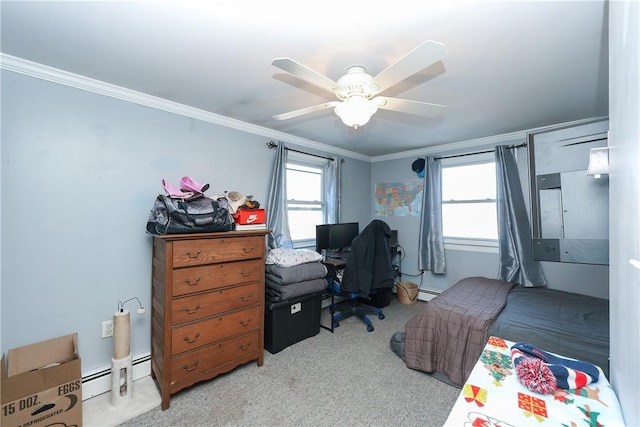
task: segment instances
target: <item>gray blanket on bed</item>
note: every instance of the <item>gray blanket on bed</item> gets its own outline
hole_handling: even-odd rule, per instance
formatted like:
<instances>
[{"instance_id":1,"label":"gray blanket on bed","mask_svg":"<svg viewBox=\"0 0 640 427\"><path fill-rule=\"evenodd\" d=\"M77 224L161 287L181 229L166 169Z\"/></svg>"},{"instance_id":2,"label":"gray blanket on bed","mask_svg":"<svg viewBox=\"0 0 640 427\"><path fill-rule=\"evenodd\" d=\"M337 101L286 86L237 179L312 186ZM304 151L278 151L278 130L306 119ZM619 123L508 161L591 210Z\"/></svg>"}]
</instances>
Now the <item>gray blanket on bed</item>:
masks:
<instances>
[{"instance_id":1,"label":"gray blanket on bed","mask_svg":"<svg viewBox=\"0 0 640 427\"><path fill-rule=\"evenodd\" d=\"M608 378L609 372L609 300L547 288L524 288L517 285L508 295L506 306L489 329L489 334L513 341L524 341L547 351L595 364L601 367Z\"/></svg>"},{"instance_id":2,"label":"gray blanket on bed","mask_svg":"<svg viewBox=\"0 0 640 427\"><path fill-rule=\"evenodd\" d=\"M410 368L430 372L443 372L454 384L462 385L475 365L488 339L488 328L505 305L508 293L514 285L503 281L481 277L469 277L461 280L427 303L421 312L405 324L405 363Z\"/></svg>"},{"instance_id":3,"label":"gray blanket on bed","mask_svg":"<svg viewBox=\"0 0 640 427\"><path fill-rule=\"evenodd\" d=\"M272 282L282 285L285 285L314 279L325 278L327 274L327 269L321 262L311 262L290 267L281 267L274 264L267 264L265 267L265 277L269 278Z\"/></svg>"},{"instance_id":4,"label":"gray blanket on bed","mask_svg":"<svg viewBox=\"0 0 640 427\"><path fill-rule=\"evenodd\" d=\"M327 287L327 282L325 278L305 281L284 285L274 282L268 278L265 279L265 290L267 301L276 302L287 300L299 296L313 293L325 290Z\"/></svg>"}]
</instances>

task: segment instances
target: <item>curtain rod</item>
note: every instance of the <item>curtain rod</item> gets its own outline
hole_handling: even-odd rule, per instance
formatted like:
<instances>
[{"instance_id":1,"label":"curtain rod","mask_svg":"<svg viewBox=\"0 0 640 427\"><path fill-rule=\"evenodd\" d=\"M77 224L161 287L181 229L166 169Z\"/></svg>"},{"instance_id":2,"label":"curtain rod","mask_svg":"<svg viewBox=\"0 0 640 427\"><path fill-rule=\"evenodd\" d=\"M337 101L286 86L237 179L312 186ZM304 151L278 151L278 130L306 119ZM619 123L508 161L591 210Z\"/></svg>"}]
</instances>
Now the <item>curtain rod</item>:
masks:
<instances>
[{"instance_id":1,"label":"curtain rod","mask_svg":"<svg viewBox=\"0 0 640 427\"><path fill-rule=\"evenodd\" d=\"M473 155L495 152L495 149L491 150L488 150L468 153L453 155L435 157L434 160L453 158L466 156ZM508 149L515 149L528 146L527 145L526 141L524 143L516 145L514 145L506 147Z\"/></svg>"},{"instance_id":2,"label":"curtain rod","mask_svg":"<svg viewBox=\"0 0 640 427\"><path fill-rule=\"evenodd\" d=\"M285 150L290 151L296 152L302 154L320 158L326 159L334 162L334 158L324 156L305 152L298 150L285 147ZM277 148L277 145L274 141L270 141L266 143L266 144L269 149L273 149Z\"/></svg>"}]
</instances>

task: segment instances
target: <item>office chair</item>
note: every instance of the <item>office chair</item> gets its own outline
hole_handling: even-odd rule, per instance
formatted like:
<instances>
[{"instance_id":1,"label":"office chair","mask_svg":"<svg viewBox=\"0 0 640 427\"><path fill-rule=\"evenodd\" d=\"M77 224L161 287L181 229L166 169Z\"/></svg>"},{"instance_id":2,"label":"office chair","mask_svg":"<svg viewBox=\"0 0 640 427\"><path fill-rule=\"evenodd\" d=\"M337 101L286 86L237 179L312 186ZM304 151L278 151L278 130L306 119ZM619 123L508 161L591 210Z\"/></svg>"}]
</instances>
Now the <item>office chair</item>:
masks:
<instances>
[{"instance_id":1,"label":"office chair","mask_svg":"<svg viewBox=\"0 0 640 427\"><path fill-rule=\"evenodd\" d=\"M382 220L374 220L353 240L341 281L335 279L335 274L329 274L328 282L329 290L344 299L331 307L333 327L338 327L341 320L355 315L366 324L368 332L374 331L374 327L367 315L376 314L380 320L385 318L382 308L366 304L373 294L392 288L394 281L394 272L392 267L389 240L391 233L389 226Z\"/></svg>"},{"instance_id":2,"label":"office chair","mask_svg":"<svg viewBox=\"0 0 640 427\"><path fill-rule=\"evenodd\" d=\"M365 323L368 332L372 332L375 328L367 315L374 314L378 316L378 319L383 320L385 316L382 309L372 306L364 304L360 301L367 298L367 295L363 295L358 292L346 292L341 290L339 282L328 279L331 292L335 295L344 299L334 304L331 308L333 328L340 327L340 321L349 317L355 315Z\"/></svg>"}]
</instances>

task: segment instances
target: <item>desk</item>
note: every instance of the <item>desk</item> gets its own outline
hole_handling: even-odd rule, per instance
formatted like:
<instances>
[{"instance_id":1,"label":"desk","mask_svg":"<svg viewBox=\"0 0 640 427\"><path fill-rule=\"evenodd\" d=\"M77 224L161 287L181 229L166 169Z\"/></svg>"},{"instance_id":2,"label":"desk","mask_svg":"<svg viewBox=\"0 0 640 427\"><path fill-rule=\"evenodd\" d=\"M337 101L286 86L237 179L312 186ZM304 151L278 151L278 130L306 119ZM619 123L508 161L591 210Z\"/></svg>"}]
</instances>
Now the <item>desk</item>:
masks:
<instances>
[{"instance_id":1,"label":"desk","mask_svg":"<svg viewBox=\"0 0 640 427\"><path fill-rule=\"evenodd\" d=\"M332 287L327 286L327 288L323 296L323 301L321 309L322 310L329 308L330 314L330 326L326 326L321 322L320 326L325 329L333 333L334 331L334 321L333 323L335 303L337 304L335 292L333 292ZM338 275L337 271L346 268L346 260L342 259L327 259L322 262L327 268L327 280L338 280ZM330 305L325 305L324 301L330 299Z\"/></svg>"},{"instance_id":2,"label":"desk","mask_svg":"<svg viewBox=\"0 0 640 427\"><path fill-rule=\"evenodd\" d=\"M329 266L333 267L335 269L342 269L346 267L346 259L333 259L329 258L321 262L328 268L329 268Z\"/></svg>"}]
</instances>

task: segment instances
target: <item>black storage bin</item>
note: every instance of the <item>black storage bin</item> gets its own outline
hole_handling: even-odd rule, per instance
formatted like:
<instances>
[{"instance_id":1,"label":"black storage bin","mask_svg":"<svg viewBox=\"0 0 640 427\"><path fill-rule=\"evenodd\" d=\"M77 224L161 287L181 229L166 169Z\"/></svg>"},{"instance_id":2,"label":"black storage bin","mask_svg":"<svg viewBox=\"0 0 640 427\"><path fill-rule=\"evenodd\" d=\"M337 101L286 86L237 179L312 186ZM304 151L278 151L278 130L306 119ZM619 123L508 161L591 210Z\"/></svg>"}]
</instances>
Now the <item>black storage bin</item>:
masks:
<instances>
[{"instance_id":1,"label":"black storage bin","mask_svg":"<svg viewBox=\"0 0 640 427\"><path fill-rule=\"evenodd\" d=\"M265 317L265 332L264 345L265 349L271 353L276 353L293 344L318 334L320 329L320 319L322 298L323 292L318 292L289 299L289 300L278 302L266 302Z\"/></svg>"}]
</instances>

